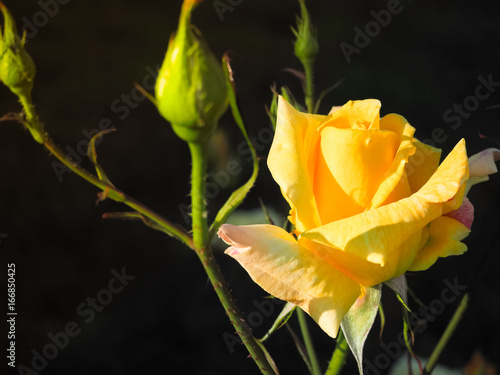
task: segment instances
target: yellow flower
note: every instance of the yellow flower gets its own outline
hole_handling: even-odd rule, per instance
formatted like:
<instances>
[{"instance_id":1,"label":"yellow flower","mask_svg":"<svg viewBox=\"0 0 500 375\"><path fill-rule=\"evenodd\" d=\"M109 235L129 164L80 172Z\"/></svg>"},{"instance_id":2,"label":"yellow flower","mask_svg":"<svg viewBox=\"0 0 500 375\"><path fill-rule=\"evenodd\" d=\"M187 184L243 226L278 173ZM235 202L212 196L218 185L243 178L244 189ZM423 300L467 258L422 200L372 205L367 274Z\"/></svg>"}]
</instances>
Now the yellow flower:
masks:
<instances>
[{"instance_id":1,"label":"yellow flower","mask_svg":"<svg viewBox=\"0 0 500 375\"><path fill-rule=\"evenodd\" d=\"M357 298L363 295L366 288L399 276L409 270L425 270L440 257L462 254L468 249L460 241L468 235L470 229L457 219L447 215L461 206L469 174L468 162L464 140L460 141L439 166L440 150L419 142L414 136L415 129L400 115L390 114L380 119L379 112L381 105L378 100L351 101L341 107L333 109L328 116L300 113L280 97L275 136L268 159L268 165L290 207L289 219L296 226L293 235L273 225L234 226L225 224L218 234L230 247L225 251L241 264L257 284L274 296L298 305L315 319L325 332L336 338L341 320Z\"/></svg>"}]
</instances>

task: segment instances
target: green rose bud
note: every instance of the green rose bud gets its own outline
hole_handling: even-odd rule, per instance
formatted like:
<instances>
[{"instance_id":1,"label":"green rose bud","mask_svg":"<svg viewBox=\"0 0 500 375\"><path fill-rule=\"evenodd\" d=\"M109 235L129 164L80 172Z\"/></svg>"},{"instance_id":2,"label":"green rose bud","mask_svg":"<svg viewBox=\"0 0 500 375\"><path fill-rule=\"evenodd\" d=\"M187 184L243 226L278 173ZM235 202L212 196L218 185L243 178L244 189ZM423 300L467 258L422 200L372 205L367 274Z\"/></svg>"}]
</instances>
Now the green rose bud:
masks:
<instances>
[{"instance_id":1,"label":"green rose bud","mask_svg":"<svg viewBox=\"0 0 500 375\"><path fill-rule=\"evenodd\" d=\"M35 73L35 66L31 57L26 51L24 47L25 43L25 35L21 38L18 34L14 20L11 14L4 4L0 0L0 9L3 14L4 20L4 27L2 31L0 27L0 79L19 99L25 111L26 120L23 124L30 132L37 142L43 143L45 135L43 129L43 125L39 120L34 109L31 98L31 93L33 88Z\"/></svg>"},{"instance_id":2,"label":"green rose bud","mask_svg":"<svg viewBox=\"0 0 500 375\"><path fill-rule=\"evenodd\" d=\"M295 47L295 54L304 65L312 63L315 59L319 51L319 46L316 35L316 32L311 24L309 15L305 4L305 0L299 0L301 8L301 17L297 19L297 30L292 28L292 30L297 39L296 39L294 47Z\"/></svg>"},{"instance_id":3,"label":"green rose bud","mask_svg":"<svg viewBox=\"0 0 500 375\"><path fill-rule=\"evenodd\" d=\"M199 0L185 0L182 8L180 20L177 32L170 40L165 59L159 73L156 83L155 92L158 110L165 119L170 122L175 133L182 139L188 142L201 142L206 141L216 128L218 120L226 110L228 105L228 94L222 64L216 59L200 36L193 31L190 21L191 11Z\"/></svg>"},{"instance_id":4,"label":"green rose bud","mask_svg":"<svg viewBox=\"0 0 500 375\"><path fill-rule=\"evenodd\" d=\"M4 20L3 36L0 30L0 80L14 93L19 97L30 98L35 74L35 66L33 60L24 48L25 41L25 37L20 38L17 32L16 26L12 16L4 4L0 2L0 10L2 11Z\"/></svg>"}]
</instances>

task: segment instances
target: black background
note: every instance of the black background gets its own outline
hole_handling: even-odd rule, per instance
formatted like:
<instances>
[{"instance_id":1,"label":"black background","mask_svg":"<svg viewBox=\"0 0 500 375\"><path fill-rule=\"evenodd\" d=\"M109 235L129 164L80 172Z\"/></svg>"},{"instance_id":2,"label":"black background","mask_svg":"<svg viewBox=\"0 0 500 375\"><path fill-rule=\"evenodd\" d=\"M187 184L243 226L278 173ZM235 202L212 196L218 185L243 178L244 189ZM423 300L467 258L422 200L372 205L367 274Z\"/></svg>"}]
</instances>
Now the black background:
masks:
<instances>
[{"instance_id":1,"label":"black background","mask_svg":"<svg viewBox=\"0 0 500 375\"><path fill-rule=\"evenodd\" d=\"M2 287L6 289L6 263L16 263L17 324L16 339L16 362L30 367L34 349L39 351L50 342L47 334L61 331L68 322L75 321L82 330L46 367L43 374L255 374L259 372L240 344L230 353L222 334L234 333L195 255L175 241L138 223L102 220L102 213L125 209L112 201L95 205L97 189L70 173L63 174L60 181L53 169L53 158L15 123L2 123L0 134L0 232L8 235L0 245ZM27 48L38 66L33 97L40 115L56 144L76 150L85 145L84 131L96 130L104 117L110 119L118 131L107 136L98 148L99 159L116 186L174 221L185 223L178 204L189 205L189 157L186 145L179 141L148 100L134 101L129 114L117 109L123 95L130 95L135 81L141 83L163 59L170 33L175 29L181 1L69 1L50 16L43 16L42 1L5 1L20 26L32 22ZM318 29L321 48L316 67L317 92L344 80L323 102L320 113L351 99L377 98L382 101L382 114L394 112L404 115L417 130L416 137L436 140L446 155L461 137L466 137L469 155L500 143L500 111L488 107L500 104L498 88L455 130L442 118L445 111L474 94L480 76L500 82L499 11L490 1L461 2L401 1L402 9L348 64L339 46L342 41L354 45L355 27L363 29L374 18L369 12L387 9L387 1L309 1L311 16ZM192 17L218 57L231 50L241 110L249 131L261 148L259 155L265 160L270 144L262 129L270 126L265 109L271 98L270 86L287 84L300 100L301 84L283 68L301 69L293 55L291 28L299 9L296 1L274 0L233 1L233 10L218 16L212 1L205 0ZM439 261L428 271L408 275L409 284L425 304L439 298L446 280L467 284L478 271L470 307L441 360L451 367L462 368L479 349L492 362L500 354L498 244L500 176L494 175L489 182L474 188L469 197L477 209L472 234L465 240L470 250L463 256ZM246 155L237 152L242 139L228 113L220 121L221 132L214 143L212 170L224 169L228 161L237 159L243 170L209 202L211 218L234 187L244 182L252 171ZM223 255L224 246L216 243L215 254L246 317L257 309L254 303L266 296L234 261ZM123 269L136 278L87 324L77 312L77 306L107 286L113 269ZM267 346L284 375L308 373L285 329L272 336ZM284 217L287 207L263 160L258 181L241 209L257 209L259 197ZM416 353L428 357L459 300L445 305L443 311L416 338ZM383 299L387 317L384 344L394 342L402 326L399 308L392 293L385 289ZM310 321L321 364L325 369L335 343ZM378 320L366 346L366 359L385 368L377 336ZM4 87L0 88L0 114L21 110L14 96ZM261 337L279 308L254 330ZM356 373L355 361L350 357L345 373ZM7 326L0 335L6 347ZM8 360L2 355L2 369ZM81 165L92 168L86 160Z\"/></svg>"}]
</instances>

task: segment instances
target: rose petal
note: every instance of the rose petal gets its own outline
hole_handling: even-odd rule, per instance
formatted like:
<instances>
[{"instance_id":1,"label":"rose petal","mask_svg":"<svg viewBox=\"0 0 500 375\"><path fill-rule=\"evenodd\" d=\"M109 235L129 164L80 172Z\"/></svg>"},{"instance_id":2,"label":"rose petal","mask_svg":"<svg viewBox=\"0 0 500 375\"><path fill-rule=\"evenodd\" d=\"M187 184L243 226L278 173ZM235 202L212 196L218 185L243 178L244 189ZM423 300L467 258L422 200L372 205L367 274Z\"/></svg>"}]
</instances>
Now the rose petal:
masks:
<instances>
[{"instance_id":1,"label":"rose petal","mask_svg":"<svg viewBox=\"0 0 500 375\"><path fill-rule=\"evenodd\" d=\"M279 99L276 132L268 158L268 165L273 177L281 188L283 194L291 206L290 219L299 231L320 225L320 221L318 211L313 193L312 180L319 148L319 135L316 130L326 117L302 113L296 110L280 96Z\"/></svg>"},{"instance_id":2,"label":"rose petal","mask_svg":"<svg viewBox=\"0 0 500 375\"><path fill-rule=\"evenodd\" d=\"M445 215L450 217L460 222L464 225L470 230L474 219L474 207L468 198L464 196L462 204L459 208L450 212Z\"/></svg>"},{"instance_id":3,"label":"rose petal","mask_svg":"<svg viewBox=\"0 0 500 375\"><path fill-rule=\"evenodd\" d=\"M375 99L365 99L367 100L350 101L340 108L330 113L329 119L325 122L324 126L332 126L336 128L371 129L379 129L379 113L381 106L380 101Z\"/></svg>"},{"instance_id":4,"label":"rose petal","mask_svg":"<svg viewBox=\"0 0 500 375\"><path fill-rule=\"evenodd\" d=\"M378 284L382 281L386 280L396 273L396 271L388 272L388 267L382 267L380 264L363 259L355 255L311 240L304 236L300 236L298 244L313 252L316 256L324 261L329 263L350 278L360 284L367 287L373 286ZM420 238L416 237L410 240L415 242L413 246L420 242Z\"/></svg>"},{"instance_id":5,"label":"rose petal","mask_svg":"<svg viewBox=\"0 0 500 375\"><path fill-rule=\"evenodd\" d=\"M328 168L318 169L314 182L314 191L321 221L324 224L363 212L370 204L380 185L385 179L399 146L399 140L396 133L389 131L380 131L349 129L338 129L333 126L322 127L321 134L321 152L322 156L319 160L324 162Z\"/></svg>"},{"instance_id":6,"label":"rose petal","mask_svg":"<svg viewBox=\"0 0 500 375\"><path fill-rule=\"evenodd\" d=\"M441 149L436 148L429 145L425 144L414 138L413 140L413 144L416 148L415 153L409 157L408 163L406 166L407 175L412 193L417 192L430 178L438 168L441 155Z\"/></svg>"},{"instance_id":7,"label":"rose petal","mask_svg":"<svg viewBox=\"0 0 500 375\"><path fill-rule=\"evenodd\" d=\"M460 241L467 237L471 230L457 220L447 216L441 216L430 223L430 235L428 240L415 259L409 270L416 271L427 269L435 263L439 257L445 257L455 255L461 255L467 250L467 246Z\"/></svg>"},{"instance_id":8,"label":"rose petal","mask_svg":"<svg viewBox=\"0 0 500 375\"><path fill-rule=\"evenodd\" d=\"M410 197L378 208L307 231L301 236L340 251L336 252L332 250L332 262L336 262L343 253L348 253L369 262L379 264L385 271L369 275L363 275L358 269L356 263L343 260L343 264L351 267L343 271L359 279L373 278L367 286L374 285L385 280L379 278L392 278L403 272L411 263L416 254L421 236L418 232L430 222L441 216L445 207L445 203L453 199L462 188L468 175L468 166L464 140L461 140L455 147L428 182L423 186L421 190Z\"/></svg>"},{"instance_id":9,"label":"rose petal","mask_svg":"<svg viewBox=\"0 0 500 375\"><path fill-rule=\"evenodd\" d=\"M333 106L330 111L329 114L329 115L332 114L341 108L343 107L341 106Z\"/></svg>"},{"instance_id":10,"label":"rose petal","mask_svg":"<svg viewBox=\"0 0 500 375\"><path fill-rule=\"evenodd\" d=\"M362 287L327 262L319 258L312 252L298 244L294 237L279 227L268 225L234 226L225 223L220 229L219 234L222 239L231 246L225 252L238 261L249 274L253 280L271 295L298 305L315 319L323 330L332 337L336 337L342 318L362 292Z\"/></svg>"},{"instance_id":11,"label":"rose petal","mask_svg":"<svg viewBox=\"0 0 500 375\"><path fill-rule=\"evenodd\" d=\"M411 194L410 186L406 177L405 167L408 162L409 157L417 150L413 144L413 136L415 129L410 125L404 117L394 114L390 114L383 117L380 122L380 126L381 130L387 130L396 133L398 136L399 147L389 169L384 172L385 178L378 188L368 208L373 209L385 204L391 203L407 197Z\"/></svg>"},{"instance_id":12,"label":"rose petal","mask_svg":"<svg viewBox=\"0 0 500 375\"><path fill-rule=\"evenodd\" d=\"M461 139L450 153L440 165L437 170L422 188L418 192L419 195L434 203L449 201L454 198L467 180L469 175L468 161L466 155L465 140Z\"/></svg>"},{"instance_id":13,"label":"rose petal","mask_svg":"<svg viewBox=\"0 0 500 375\"><path fill-rule=\"evenodd\" d=\"M498 172L497 166L494 162L500 160L500 150L494 148L490 148L485 150L470 157L469 160L470 177L481 177L489 175Z\"/></svg>"}]
</instances>

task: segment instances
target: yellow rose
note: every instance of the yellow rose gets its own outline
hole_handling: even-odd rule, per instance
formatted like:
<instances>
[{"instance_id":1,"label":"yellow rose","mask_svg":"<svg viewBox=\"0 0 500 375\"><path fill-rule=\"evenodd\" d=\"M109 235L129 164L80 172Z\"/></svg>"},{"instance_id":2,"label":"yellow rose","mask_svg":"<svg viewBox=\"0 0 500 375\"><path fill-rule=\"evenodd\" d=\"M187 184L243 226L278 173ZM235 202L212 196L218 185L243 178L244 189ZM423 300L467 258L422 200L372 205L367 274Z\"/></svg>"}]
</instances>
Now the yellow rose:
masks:
<instances>
[{"instance_id":1,"label":"yellow rose","mask_svg":"<svg viewBox=\"0 0 500 375\"><path fill-rule=\"evenodd\" d=\"M401 275L407 271L428 269L439 257L462 254L468 249L460 241L468 235L470 229L454 216L447 214L461 207L469 174L469 168L464 139L460 141L439 166L440 150L424 144L413 137L415 130L401 115L389 114L380 119L379 112L381 105L378 100L350 101L342 107L333 109L328 116L300 113L280 97L275 136L268 159L269 168L291 208L289 219L296 226L293 235L273 225L236 226L224 224L218 234L230 247L225 251L240 263L256 283L272 295L295 304L311 315L329 336L336 337L342 318L365 289Z\"/></svg>"}]
</instances>

